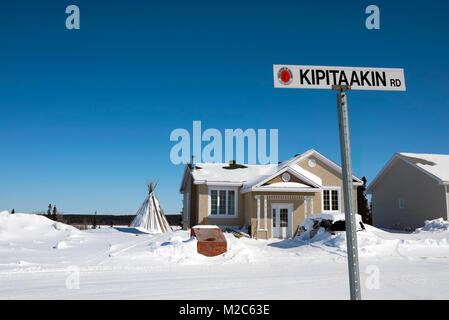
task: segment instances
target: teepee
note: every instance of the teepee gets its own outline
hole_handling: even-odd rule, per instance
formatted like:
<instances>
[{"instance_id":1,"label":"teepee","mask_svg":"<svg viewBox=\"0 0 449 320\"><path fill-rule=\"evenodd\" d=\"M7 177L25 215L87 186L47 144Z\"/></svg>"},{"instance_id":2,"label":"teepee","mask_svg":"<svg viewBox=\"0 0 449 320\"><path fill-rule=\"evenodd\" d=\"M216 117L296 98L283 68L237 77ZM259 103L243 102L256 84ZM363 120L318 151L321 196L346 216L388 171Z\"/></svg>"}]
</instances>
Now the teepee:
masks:
<instances>
[{"instance_id":1,"label":"teepee","mask_svg":"<svg viewBox=\"0 0 449 320\"><path fill-rule=\"evenodd\" d=\"M143 228L150 232L157 232L162 233L167 232L172 230L157 199L154 194L154 187L151 181L148 185L149 194L138 211L136 216L131 223L129 227Z\"/></svg>"}]
</instances>

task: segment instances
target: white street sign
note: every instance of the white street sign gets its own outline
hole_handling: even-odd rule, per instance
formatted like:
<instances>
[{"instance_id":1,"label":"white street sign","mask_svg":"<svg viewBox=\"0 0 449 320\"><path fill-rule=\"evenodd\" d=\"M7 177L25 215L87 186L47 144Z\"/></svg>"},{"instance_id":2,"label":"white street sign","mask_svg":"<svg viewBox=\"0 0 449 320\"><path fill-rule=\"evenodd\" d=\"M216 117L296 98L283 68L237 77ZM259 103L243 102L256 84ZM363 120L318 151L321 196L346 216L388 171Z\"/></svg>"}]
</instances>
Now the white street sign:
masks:
<instances>
[{"instance_id":1,"label":"white street sign","mask_svg":"<svg viewBox=\"0 0 449 320\"><path fill-rule=\"evenodd\" d=\"M404 75L404 70L400 68L371 68L349 67L310 66L292 65L273 65L274 85L275 88L291 88L314 89L332 89L332 85L343 86L348 86L353 90L374 90L397 91L406 91Z\"/></svg>"}]
</instances>

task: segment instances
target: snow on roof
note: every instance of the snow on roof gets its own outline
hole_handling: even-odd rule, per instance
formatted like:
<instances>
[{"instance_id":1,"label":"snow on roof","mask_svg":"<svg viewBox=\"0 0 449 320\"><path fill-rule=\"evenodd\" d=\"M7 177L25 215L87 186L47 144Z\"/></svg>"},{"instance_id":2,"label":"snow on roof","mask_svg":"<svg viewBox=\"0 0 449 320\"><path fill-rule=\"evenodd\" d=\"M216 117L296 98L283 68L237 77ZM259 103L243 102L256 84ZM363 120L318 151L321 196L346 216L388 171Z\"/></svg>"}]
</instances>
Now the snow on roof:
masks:
<instances>
[{"instance_id":1,"label":"snow on roof","mask_svg":"<svg viewBox=\"0 0 449 320\"><path fill-rule=\"evenodd\" d=\"M314 182L320 186L322 186L322 179L317 176L314 174L308 171L296 164L295 163L291 163L290 165L289 163L289 167L293 169L293 170Z\"/></svg>"},{"instance_id":2,"label":"snow on roof","mask_svg":"<svg viewBox=\"0 0 449 320\"><path fill-rule=\"evenodd\" d=\"M219 182L242 183L258 179L262 176L268 176L276 172L278 167L276 164L264 165L246 165L245 163L246 168L224 169L230 165L226 163L197 163L195 167L199 167L191 172L195 181Z\"/></svg>"},{"instance_id":3,"label":"snow on roof","mask_svg":"<svg viewBox=\"0 0 449 320\"><path fill-rule=\"evenodd\" d=\"M270 171L267 171L267 174L260 176L248 181L242 188L246 189L259 184L264 181L272 177L281 172L286 168L291 170L298 175L306 178L318 185L322 187L322 182L321 178L306 170L296 164L292 162L286 165L281 163L281 164L270 169ZM302 185L305 187L310 187L306 185ZM270 187L275 185L271 184Z\"/></svg>"},{"instance_id":4,"label":"snow on roof","mask_svg":"<svg viewBox=\"0 0 449 320\"><path fill-rule=\"evenodd\" d=\"M399 156L416 166L426 171L432 175L439 179L443 182L448 183L449 181L449 155L439 154L432 154L410 153L399 153Z\"/></svg>"},{"instance_id":5,"label":"snow on roof","mask_svg":"<svg viewBox=\"0 0 449 320\"><path fill-rule=\"evenodd\" d=\"M229 167L229 163L196 163L197 168L191 172L193 178L196 183L221 184L229 184L242 185L243 189L247 190L262 183L281 172L288 170L295 174L305 182L320 187L322 186L322 179L314 174L298 165L297 163L300 159L313 154L341 172L341 167L317 152L313 148L306 152L289 159L279 164L257 165L247 165L243 168L226 169L225 167ZM357 177L353 176L357 181L361 181ZM181 186L181 193L183 187ZM184 182L184 178L182 184L183 185Z\"/></svg>"}]
</instances>

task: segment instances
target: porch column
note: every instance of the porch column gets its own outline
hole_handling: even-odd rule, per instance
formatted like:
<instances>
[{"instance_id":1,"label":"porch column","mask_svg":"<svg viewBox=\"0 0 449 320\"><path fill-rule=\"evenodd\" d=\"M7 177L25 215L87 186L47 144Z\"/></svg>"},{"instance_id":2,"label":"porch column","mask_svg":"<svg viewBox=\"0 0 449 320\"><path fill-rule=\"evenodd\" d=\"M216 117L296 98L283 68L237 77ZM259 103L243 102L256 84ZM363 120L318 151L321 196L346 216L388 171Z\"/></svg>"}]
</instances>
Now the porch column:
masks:
<instances>
[{"instance_id":1,"label":"porch column","mask_svg":"<svg viewBox=\"0 0 449 320\"><path fill-rule=\"evenodd\" d=\"M257 231L260 230L260 195L258 195L256 196L257 204Z\"/></svg>"},{"instance_id":2,"label":"porch column","mask_svg":"<svg viewBox=\"0 0 449 320\"><path fill-rule=\"evenodd\" d=\"M311 196L310 199L310 215L313 215L314 211L313 206L313 198L315 197Z\"/></svg>"},{"instance_id":3,"label":"porch column","mask_svg":"<svg viewBox=\"0 0 449 320\"><path fill-rule=\"evenodd\" d=\"M304 218L307 218L307 196L304 196Z\"/></svg>"},{"instance_id":4,"label":"porch column","mask_svg":"<svg viewBox=\"0 0 449 320\"><path fill-rule=\"evenodd\" d=\"M264 229L267 230L267 197L268 196L264 195Z\"/></svg>"}]
</instances>

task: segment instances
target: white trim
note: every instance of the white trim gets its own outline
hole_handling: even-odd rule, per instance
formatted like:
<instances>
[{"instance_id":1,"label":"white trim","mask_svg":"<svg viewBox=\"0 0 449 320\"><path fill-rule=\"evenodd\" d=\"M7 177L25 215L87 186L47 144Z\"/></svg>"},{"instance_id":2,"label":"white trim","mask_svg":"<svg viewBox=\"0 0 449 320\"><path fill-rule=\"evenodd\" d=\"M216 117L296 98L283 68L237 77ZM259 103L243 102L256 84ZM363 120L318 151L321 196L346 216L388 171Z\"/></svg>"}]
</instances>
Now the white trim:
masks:
<instances>
[{"instance_id":1,"label":"white trim","mask_svg":"<svg viewBox=\"0 0 449 320\"><path fill-rule=\"evenodd\" d=\"M242 186L242 183L240 182L235 182L219 181L201 180L195 180L194 183L196 185L205 184L209 186L220 186L237 187Z\"/></svg>"},{"instance_id":2,"label":"white trim","mask_svg":"<svg viewBox=\"0 0 449 320\"><path fill-rule=\"evenodd\" d=\"M321 198L322 212L325 213L341 213L342 204L341 199L341 187L339 186L325 186L327 187L323 187L323 192L321 192ZM325 210L324 205L324 191L326 190L338 190L338 210L332 210L332 194L330 191L329 196L330 206L331 210Z\"/></svg>"},{"instance_id":3,"label":"white trim","mask_svg":"<svg viewBox=\"0 0 449 320\"><path fill-rule=\"evenodd\" d=\"M238 191L238 187L223 186L217 185L210 185L208 188L208 206L207 217L212 219L217 218L223 219L230 218L237 218L239 214L238 211L238 195L239 195ZM219 203L217 203L217 214L211 214L211 191L213 190L217 190L218 192L218 197L219 195L219 191L234 191L234 213L233 215L225 214L221 214L218 212L219 208ZM228 201L228 194L226 197L226 202ZM226 210L227 208L228 203L226 203Z\"/></svg>"},{"instance_id":4,"label":"white trim","mask_svg":"<svg viewBox=\"0 0 449 320\"><path fill-rule=\"evenodd\" d=\"M309 192L314 193L323 191L322 190L322 188L290 188L262 187L256 188L252 187L254 188L250 188L242 190L241 191L242 194L247 193L252 191L253 192Z\"/></svg>"},{"instance_id":5,"label":"white trim","mask_svg":"<svg viewBox=\"0 0 449 320\"><path fill-rule=\"evenodd\" d=\"M268 199L271 200L303 200L308 196L300 195L267 195Z\"/></svg>"},{"instance_id":6,"label":"white trim","mask_svg":"<svg viewBox=\"0 0 449 320\"><path fill-rule=\"evenodd\" d=\"M280 175L281 175L287 171L294 176L299 179L302 180L308 184L312 185L313 187L320 188L321 186L312 180L301 174L292 168L288 166L287 166L272 175L263 180L255 185L253 186L255 187L259 187L270 180Z\"/></svg>"},{"instance_id":7,"label":"white trim","mask_svg":"<svg viewBox=\"0 0 449 320\"><path fill-rule=\"evenodd\" d=\"M256 195L257 205L257 230L255 231L260 231L260 195Z\"/></svg>"}]
</instances>

